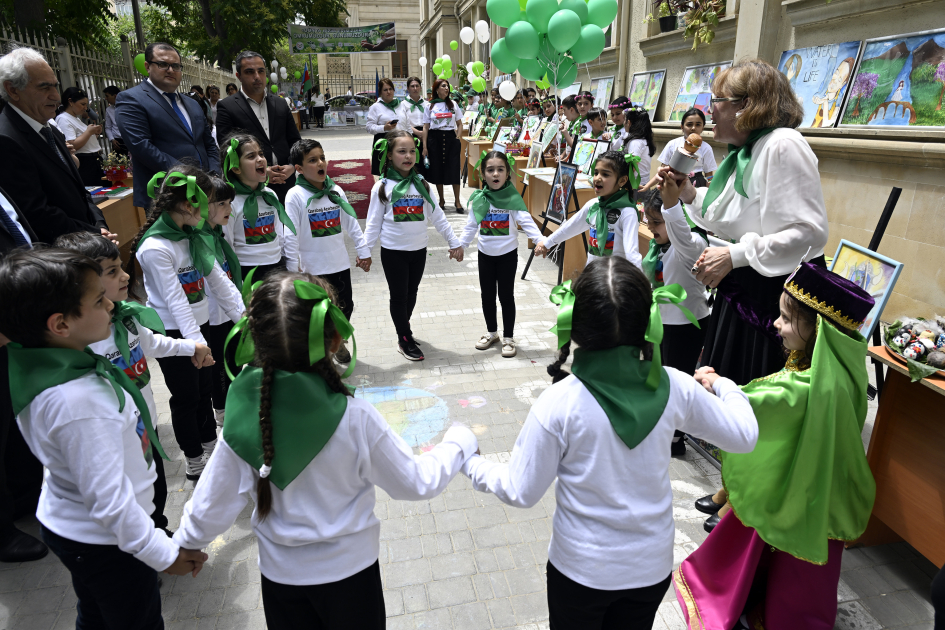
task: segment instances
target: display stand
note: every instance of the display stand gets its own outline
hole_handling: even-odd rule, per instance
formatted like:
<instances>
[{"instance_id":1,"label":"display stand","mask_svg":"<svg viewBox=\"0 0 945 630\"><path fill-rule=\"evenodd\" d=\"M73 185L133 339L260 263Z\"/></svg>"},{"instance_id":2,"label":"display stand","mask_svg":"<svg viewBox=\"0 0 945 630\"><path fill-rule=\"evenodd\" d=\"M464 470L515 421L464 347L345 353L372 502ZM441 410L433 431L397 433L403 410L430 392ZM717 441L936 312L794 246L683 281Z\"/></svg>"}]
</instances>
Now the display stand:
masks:
<instances>
[{"instance_id":1,"label":"display stand","mask_svg":"<svg viewBox=\"0 0 945 630\"><path fill-rule=\"evenodd\" d=\"M888 198L882 214L872 236L868 249L877 253L881 241L903 189L897 187L893 187ZM884 383L884 377L882 363L874 358L872 360L874 365L876 382L875 392L871 398L882 394ZM877 347L882 345L880 333L881 326L876 325L872 335L872 344ZM872 389L870 385L868 392Z\"/></svg>"}]
</instances>

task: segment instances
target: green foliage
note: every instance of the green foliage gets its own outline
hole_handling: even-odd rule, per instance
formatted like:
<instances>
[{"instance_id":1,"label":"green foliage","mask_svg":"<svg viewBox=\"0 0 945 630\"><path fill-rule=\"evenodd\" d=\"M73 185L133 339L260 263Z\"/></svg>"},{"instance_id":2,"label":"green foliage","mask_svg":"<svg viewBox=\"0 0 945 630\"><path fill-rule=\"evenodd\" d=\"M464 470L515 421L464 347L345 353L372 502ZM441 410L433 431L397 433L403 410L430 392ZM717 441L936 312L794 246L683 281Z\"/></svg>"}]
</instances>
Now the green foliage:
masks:
<instances>
[{"instance_id":1,"label":"green foliage","mask_svg":"<svg viewBox=\"0 0 945 630\"><path fill-rule=\"evenodd\" d=\"M882 104L893 91L893 82L902 70L907 59L903 58L891 61L877 58L863 60L857 74L874 73L878 75L877 85L872 94L869 98L859 98L855 100L851 97L852 104L847 107L841 124L856 124L865 125L869 117L878 106ZM913 86L913 102L916 103L915 90Z\"/></svg>"},{"instance_id":2,"label":"green foliage","mask_svg":"<svg viewBox=\"0 0 945 630\"><path fill-rule=\"evenodd\" d=\"M669 17L672 15L669 3L664 1L658 7L658 18Z\"/></svg>"},{"instance_id":3,"label":"green foliage","mask_svg":"<svg viewBox=\"0 0 945 630\"><path fill-rule=\"evenodd\" d=\"M919 81L929 82L933 81L937 68L938 67L930 63L925 63L911 72L911 80L914 82L921 82Z\"/></svg>"},{"instance_id":4,"label":"green foliage","mask_svg":"<svg viewBox=\"0 0 945 630\"><path fill-rule=\"evenodd\" d=\"M173 25L167 12L150 4L141 4L141 17L143 34L146 44L153 41L163 41L162 37L173 30ZM120 36L126 36L133 52L137 47L137 39L133 16L130 14L117 17L110 22L108 27L109 37L107 51L120 56L121 52ZM179 47L185 55L192 52L187 47L178 42Z\"/></svg>"},{"instance_id":5,"label":"green foliage","mask_svg":"<svg viewBox=\"0 0 945 630\"><path fill-rule=\"evenodd\" d=\"M719 19L725 15L725 0L693 0L691 8L686 15L686 25L683 38L693 38L693 50L697 49L698 44L710 44L715 36L715 29L719 23Z\"/></svg>"},{"instance_id":6,"label":"green foliage","mask_svg":"<svg viewBox=\"0 0 945 630\"><path fill-rule=\"evenodd\" d=\"M45 9L44 24L36 26L42 33L51 38L62 37L71 42L79 42L95 50L108 50L110 42L109 25L114 20L108 0L44 0ZM17 24L15 7L35 0L0 0L0 21L9 24Z\"/></svg>"}]
</instances>

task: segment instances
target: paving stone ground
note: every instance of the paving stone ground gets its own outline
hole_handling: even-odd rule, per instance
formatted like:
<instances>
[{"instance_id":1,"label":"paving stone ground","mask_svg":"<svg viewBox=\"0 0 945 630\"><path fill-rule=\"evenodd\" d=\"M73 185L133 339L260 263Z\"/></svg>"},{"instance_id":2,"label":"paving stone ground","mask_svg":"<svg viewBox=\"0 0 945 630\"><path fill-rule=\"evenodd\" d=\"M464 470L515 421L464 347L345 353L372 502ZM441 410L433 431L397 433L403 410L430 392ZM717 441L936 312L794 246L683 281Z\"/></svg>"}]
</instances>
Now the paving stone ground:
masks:
<instances>
[{"instance_id":1,"label":"paving stone ground","mask_svg":"<svg viewBox=\"0 0 945 630\"><path fill-rule=\"evenodd\" d=\"M422 363L409 363L396 352L394 330L388 314L388 293L378 254L370 274L353 268L358 365L349 382L358 386L358 396L369 398L418 453L436 443L453 421L468 424L477 435L484 456L506 462L532 401L551 383L544 369L551 359L554 337L548 332L556 313L547 296L556 279L556 268L548 261L536 261L525 280L516 283L518 357L504 360L496 347L480 353L473 345L485 329L481 313L475 249L460 263L448 260L446 244L431 227L429 257L412 325L427 357ZM475 630L492 628L547 629L547 614L545 566L555 504L552 488L535 507L525 510L506 507L491 495L473 492L469 480L459 474L442 495L426 502L397 501L378 489L375 513L382 522L380 556L389 629ZM210 560L198 578L163 576L163 615L169 629L265 628L255 539L250 524L251 506L246 507L234 526L209 546ZM878 547L846 550L838 596L838 629L933 628L928 586L937 569L904 542ZM76 601L68 572L52 553L39 562L0 566L0 628L60 629L74 627ZM685 457L672 460L670 467L676 524L674 557L677 565L705 539L703 516L693 508L693 500L715 490L721 480L717 470L690 450ZM150 362L163 445L173 461L166 463L169 492L167 511L171 529L176 529L194 484L185 480L181 453L172 436L166 387L156 361ZM330 160L366 157L371 140L366 133L322 130L304 134L322 140ZM671 589L666 595L654 627L660 630L685 628ZM38 535L38 522L33 517L17 523L24 530ZM467 217L449 213L450 223L459 232ZM529 252L522 234L519 249L520 271ZM867 443L875 407L874 403L863 439Z\"/></svg>"}]
</instances>

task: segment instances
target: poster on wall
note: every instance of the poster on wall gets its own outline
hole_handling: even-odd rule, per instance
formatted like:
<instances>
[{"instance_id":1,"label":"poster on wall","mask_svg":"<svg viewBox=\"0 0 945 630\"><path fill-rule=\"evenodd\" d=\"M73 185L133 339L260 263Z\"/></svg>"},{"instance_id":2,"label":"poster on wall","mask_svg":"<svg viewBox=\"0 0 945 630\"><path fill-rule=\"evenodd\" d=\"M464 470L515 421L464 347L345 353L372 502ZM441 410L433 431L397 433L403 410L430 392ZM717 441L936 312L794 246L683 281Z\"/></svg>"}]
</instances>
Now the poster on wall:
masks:
<instances>
[{"instance_id":1,"label":"poster on wall","mask_svg":"<svg viewBox=\"0 0 945 630\"><path fill-rule=\"evenodd\" d=\"M615 76L607 76L609 77L591 78L590 91L594 98L595 107L605 108L606 109L610 102L612 90L614 85Z\"/></svg>"},{"instance_id":2,"label":"poster on wall","mask_svg":"<svg viewBox=\"0 0 945 630\"><path fill-rule=\"evenodd\" d=\"M686 67L672 110L668 119L672 121L681 121L684 112L693 107L700 109L706 116L707 122L711 122L711 85L716 76L723 70L731 67L732 62L722 62L720 63Z\"/></svg>"},{"instance_id":3,"label":"poster on wall","mask_svg":"<svg viewBox=\"0 0 945 630\"><path fill-rule=\"evenodd\" d=\"M395 50L396 39L395 22L345 28L336 28L320 27L292 24L288 24L289 47L293 54L338 53L354 54Z\"/></svg>"},{"instance_id":4,"label":"poster on wall","mask_svg":"<svg viewBox=\"0 0 945 630\"><path fill-rule=\"evenodd\" d=\"M804 110L804 116L801 127L834 127L840 117L861 46L859 40L841 43L783 51L778 68L788 79Z\"/></svg>"},{"instance_id":5,"label":"poster on wall","mask_svg":"<svg viewBox=\"0 0 945 630\"><path fill-rule=\"evenodd\" d=\"M324 122L325 126L343 126L347 125L346 113L343 111L327 111L324 115Z\"/></svg>"},{"instance_id":6,"label":"poster on wall","mask_svg":"<svg viewBox=\"0 0 945 630\"><path fill-rule=\"evenodd\" d=\"M945 127L945 110L942 105L945 94L945 29L866 40L857 68L854 74L840 124L844 126L878 126Z\"/></svg>"},{"instance_id":7,"label":"poster on wall","mask_svg":"<svg viewBox=\"0 0 945 630\"><path fill-rule=\"evenodd\" d=\"M655 112L665 78L665 70L657 70L655 71L637 73L633 75L632 79L629 99L635 105L641 106L647 110L651 122L655 120Z\"/></svg>"},{"instance_id":8,"label":"poster on wall","mask_svg":"<svg viewBox=\"0 0 945 630\"><path fill-rule=\"evenodd\" d=\"M562 101L568 96L573 95L577 95L580 91L583 82L578 81L567 88L561 89L558 94L558 96Z\"/></svg>"},{"instance_id":9,"label":"poster on wall","mask_svg":"<svg viewBox=\"0 0 945 630\"><path fill-rule=\"evenodd\" d=\"M408 94L407 83L407 79L391 79L394 85L395 93L395 98L403 100L407 98Z\"/></svg>"}]
</instances>

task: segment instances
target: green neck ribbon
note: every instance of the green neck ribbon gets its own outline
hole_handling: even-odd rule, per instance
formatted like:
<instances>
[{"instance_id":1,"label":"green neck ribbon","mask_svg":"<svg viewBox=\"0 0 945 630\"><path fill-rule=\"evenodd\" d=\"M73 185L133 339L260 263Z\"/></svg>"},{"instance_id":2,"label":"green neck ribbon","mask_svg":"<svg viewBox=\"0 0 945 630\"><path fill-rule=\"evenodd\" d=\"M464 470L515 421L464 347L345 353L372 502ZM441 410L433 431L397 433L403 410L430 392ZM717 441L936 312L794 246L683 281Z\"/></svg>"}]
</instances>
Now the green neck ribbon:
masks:
<instances>
[{"instance_id":1,"label":"green neck ribbon","mask_svg":"<svg viewBox=\"0 0 945 630\"><path fill-rule=\"evenodd\" d=\"M267 188L265 183L258 184L255 189L251 189L236 178L231 184L235 192L247 196L243 206L243 214L250 226L254 227L258 218L258 200L261 196L269 205L275 208L282 223L290 228L293 234L298 234L294 224L287 214L283 206L274 192Z\"/></svg>"},{"instance_id":2,"label":"green neck ribbon","mask_svg":"<svg viewBox=\"0 0 945 630\"><path fill-rule=\"evenodd\" d=\"M347 409L347 396L333 391L320 375L310 372L289 372L275 370L270 387L273 391L270 414L272 429L271 437L274 454L268 475L272 483L281 490L285 489L319 453L335 432ZM266 470L259 417L262 370L257 367L246 367L228 388L227 408L231 413L224 426L222 435L227 443L239 457L256 469Z\"/></svg>"},{"instance_id":3,"label":"green neck ribbon","mask_svg":"<svg viewBox=\"0 0 945 630\"><path fill-rule=\"evenodd\" d=\"M864 533L874 504L876 485L864 453L861 434L867 412L868 374L866 364L867 340L857 333L845 333L818 315L817 333L810 368L801 371L789 369L755 380L742 387L754 411L759 430L757 445L749 454L722 453L722 479L735 513L744 526L754 528L766 543L807 562L822 565L828 561L828 540L854 541Z\"/></svg>"},{"instance_id":4,"label":"green neck ribbon","mask_svg":"<svg viewBox=\"0 0 945 630\"><path fill-rule=\"evenodd\" d=\"M410 109L423 112L423 105L424 101L422 99L415 101L409 98L404 101L410 104Z\"/></svg>"},{"instance_id":5,"label":"green neck ribbon","mask_svg":"<svg viewBox=\"0 0 945 630\"><path fill-rule=\"evenodd\" d=\"M386 171L385 178L396 182L391 194L390 203L392 204L399 200L408 194L411 184L415 187L416 192L435 208L437 204L432 199L429 192L423 184L423 178L413 168L407 177L402 176L395 168L389 167Z\"/></svg>"},{"instance_id":6,"label":"green neck ribbon","mask_svg":"<svg viewBox=\"0 0 945 630\"><path fill-rule=\"evenodd\" d=\"M745 171L752 158L752 148L759 139L774 131L773 127L754 130L749 136L745 144L738 147L728 144L729 153L719 165L710 184L702 205L702 216L723 191L731 175L735 173L734 189L736 193L747 198L744 186Z\"/></svg>"},{"instance_id":7,"label":"green neck ribbon","mask_svg":"<svg viewBox=\"0 0 945 630\"><path fill-rule=\"evenodd\" d=\"M212 235L208 231L196 229L185 224L181 229L171 218L169 211L163 211L159 217L143 235L139 243L150 237L157 237L176 242L188 239L190 256L195 267L203 276L207 276L212 270L215 259L215 248Z\"/></svg>"},{"instance_id":8,"label":"green neck ribbon","mask_svg":"<svg viewBox=\"0 0 945 630\"><path fill-rule=\"evenodd\" d=\"M401 101L395 97L390 102L386 102L380 99L376 102L380 103L392 111L394 111L399 106Z\"/></svg>"},{"instance_id":9,"label":"green neck ribbon","mask_svg":"<svg viewBox=\"0 0 945 630\"><path fill-rule=\"evenodd\" d=\"M586 218L587 224L595 226L598 245L589 248L589 253L598 256L610 256L614 250L607 250L606 245L609 234L609 228L607 218L608 211L614 209L621 209L629 207L635 207L630 199L629 194L626 190L620 190L604 199L598 198L589 209Z\"/></svg>"},{"instance_id":10,"label":"green neck ribbon","mask_svg":"<svg viewBox=\"0 0 945 630\"><path fill-rule=\"evenodd\" d=\"M655 288L664 286L663 281L656 278L656 267L659 262L671 245L671 243L662 244L658 244L654 238L649 241L649 250L642 260L642 269L650 282L651 286Z\"/></svg>"},{"instance_id":11,"label":"green neck ribbon","mask_svg":"<svg viewBox=\"0 0 945 630\"><path fill-rule=\"evenodd\" d=\"M341 195L335 188L335 184L331 178L327 176L322 189L317 188L304 177L303 175L299 174L296 179L297 185L311 193L311 196L306 204L306 208L313 202L327 196L331 202L339 206L350 216L357 219L357 215L353 208Z\"/></svg>"},{"instance_id":12,"label":"green neck ribbon","mask_svg":"<svg viewBox=\"0 0 945 630\"><path fill-rule=\"evenodd\" d=\"M214 256L216 261L220 263L221 267L226 263L232 281L238 289L242 289L243 284L241 270L241 264L235 251L229 243L224 237L221 224L211 228L208 222L203 229L213 237Z\"/></svg>"},{"instance_id":13,"label":"green neck ribbon","mask_svg":"<svg viewBox=\"0 0 945 630\"><path fill-rule=\"evenodd\" d=\"M431 103L431 108L433 104L434 105L438 103L446 103L446 99L435 98L430 101Z\"/></svg>"},{"instance_id":14,"label":"green neck ribbon","mask_svg":"<svg viewBox=\"0 0 945 630\"><path fill-rule=\"evenodd\" d=\"M97 355L87 348L83 351L61 348L23 348L16 344L8 344L9 380L13 409L17 415L45 390L77 379L92 371L109 382L117 398L119 412L123 411L126 402L125 393L130 395L140 414L149 439L161 457L168 460L154 430L148 407L139 389L122 369L114 365L104 357ZM149 449L144 458L149 461L150 454Z\"/></svg>"},{"instance_id":15,"label":"green neck ribbon","mask_svg":"<svg viewBox=\"0 0 945 630\"><path fill-rule=\"evenodd\" d=\"M112 322L114 329L114 340L119 351L128 366L133 364L131 357L128 339L128 330L124 324L125 320L130 317L134 318L143 326L162 335L167 334L162 320L154 309L133 301L126 301L114 302L114 309L112 315Z\"/></svg>"},{"instance_id":16,"label":"green neck ribbon","mask_svg":"<svg viewBox=\"0 0 945 630\"><path fill-rule=\"evenodd\" d=\"M208 217L208 200L205 192L197 185L195 176L188 176L178 172L168 173L161 171L154 174L147 186L148 196L153 199L157 196L158 182L163 182L160 187L167 186L178 187L182 186L186 187L186 199L195 207L199 208L201 220L197 227L198 229L204 225Z\"/></svg>"},{"instance_id":17,"label":"green neck ribbon","mask_svg":"<svg viewBox=\"0 0 945 630\"><path fill-rule=\"evenodd\" d=\"M521 195L509 178L499 190L492 190L486 185L481 189L477 190L470 196L468 204L474 214L477 224L481 224L491 207L507 211L529 211Z\"/></svg>"},{"instance_id":18,"label":"green neck ribbon","mask_svg":"<svg viewBox=\"0 0 945 630\"><path fill-rule=\"evenodd\" d=\"M633 346L618 346L606 350L590 351L579 348L575 350L572 368L572 372L591 393L604 411L618 436L628 448L633 449L648 436L663 414L670 395L670 378L660 378L658 388L649 388L649 376L655 363L641 360L641 349ZM666 371L656 364L658 373Z\"/></svg>"}]
</instances>

